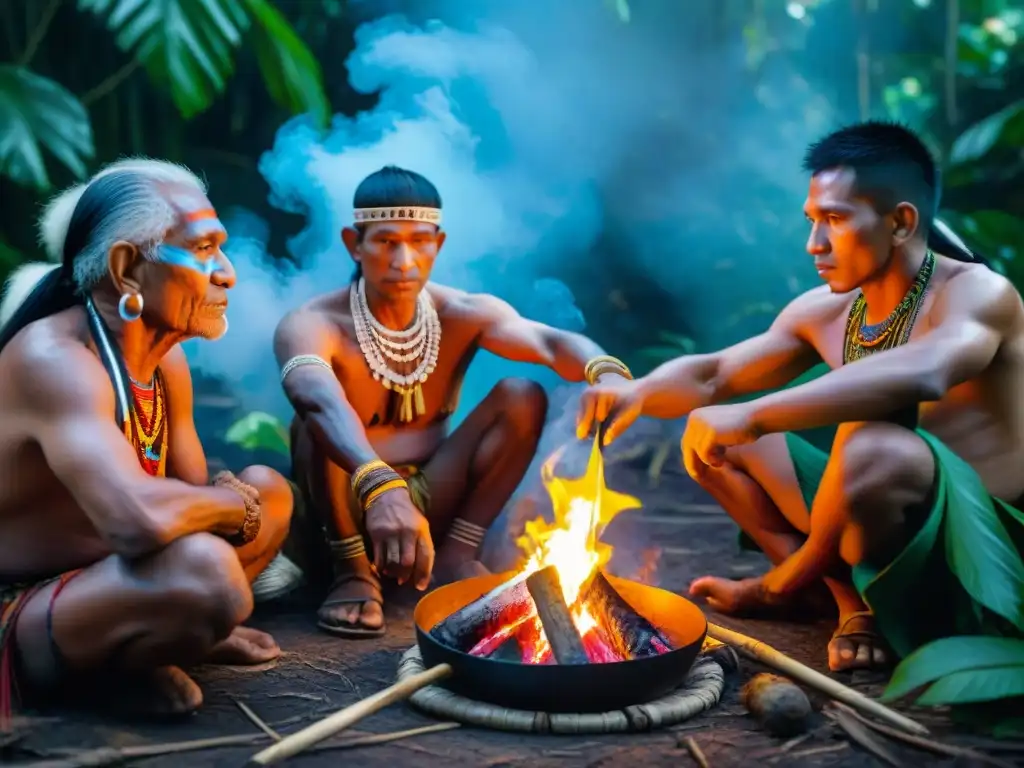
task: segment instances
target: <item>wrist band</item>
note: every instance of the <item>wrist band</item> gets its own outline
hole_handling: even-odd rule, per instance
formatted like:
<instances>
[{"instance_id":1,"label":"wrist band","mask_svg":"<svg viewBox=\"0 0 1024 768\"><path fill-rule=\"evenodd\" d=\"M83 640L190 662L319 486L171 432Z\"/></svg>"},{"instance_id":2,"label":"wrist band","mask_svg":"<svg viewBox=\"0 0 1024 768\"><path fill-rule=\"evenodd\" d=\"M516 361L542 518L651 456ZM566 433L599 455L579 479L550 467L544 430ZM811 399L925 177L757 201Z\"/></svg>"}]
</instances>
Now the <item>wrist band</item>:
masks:
<instances>
[{"instance_id":1,"label":"wrist band","mask_svg":"<svg viewBox=\"0 0 1024 768\"><path fill-rule=\"evenodd\" d=\"M350 483L353 491L358 495L359 486L365 479L368 474L374 470L381 469L390 469L389 465L379 459L374 459L358 467L351 476Z\"/></svg>"},{"instance_id":2,"label":"wrist band","mask_svg":"<svg viewBox=\"0 0 1024 768\"><path fill-rule=\"evenodd\" d=\"M227 488L235 492L242 498L245 508L245 515L242 523L237 532L226 540L236 547L245 545L256 539L261 529L262 518L260 505L253 497L257 492L246 484L239 480L230 471L222 471L215 476L212 482L214 486Z\"/></svg>"},{"instance_id":3,"label":"wrist band","mask_svg":"<svg viewBox=\"0 0 1024 768\"><path fill-rule=\"evenodd\" d=\"M335 541L329 541L329 547L331 552L336 558L348 560L357 558L366 555L365 543L362 535L356 535Z\"/></svg>"},{"instance_id":4,"label":"wrist band","mask_svg":"<svg viewBox=\"0 0 1024 768\"><path fill-rule=\"evenodd\" d=\"M620 360L611 356L599 356L588 361L584 369L584 377L589 385L595 384L598 378L605 373L614 372L628 379L633 379L632 375L628 367Z\"/></svg>"},{"instance_id":5,"label":"wrist band","mask_svg":"<svg viewBox=\"0 0 1024 768\"><path fill-rule=\"evenodd\" d=\"M352 490L361 508L365 511L386 492L399 488L408 488L407 483L403 477L382 460L376 459L358 467L352 476Z\"/></svg>"}]
</instances>

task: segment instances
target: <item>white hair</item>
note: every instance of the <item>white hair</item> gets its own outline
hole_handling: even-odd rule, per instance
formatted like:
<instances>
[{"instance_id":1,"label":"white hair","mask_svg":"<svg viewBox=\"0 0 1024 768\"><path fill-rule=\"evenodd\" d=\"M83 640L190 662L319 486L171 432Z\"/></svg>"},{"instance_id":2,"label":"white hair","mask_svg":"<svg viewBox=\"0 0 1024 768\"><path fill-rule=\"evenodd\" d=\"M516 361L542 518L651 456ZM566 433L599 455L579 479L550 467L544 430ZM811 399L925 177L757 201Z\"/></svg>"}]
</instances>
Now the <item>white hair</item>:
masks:
<instances>
[{"instance_id":1,"label":"white hair","mask_svg":"<svg viewBox=\"0 0 1024 768\"><path fill-rule=\"evenodd\" d=\"M92 290L108 272L108 253L113 244L122 240L138 245L145 257L151 257L167 231L175 222L176 214L159 185L171 183L189 186L205 194L207 190L204 182L187 168L170 162L140 157L122 159L103 168L86 183L73 186L53 198L47 205L39 222L39 240L51 260L61 262L65 242L76 207L90 185L99 179L117 174L125 176L123 189L102 201L97 223L88 234L84 245L74 258L73 273L74 282L81 291Z\"/></svg>"},{"instance_id":2,"label":"white hair","mask_svg":"<svg viewBox=\"0 0 1024 768\"><path fill-rule=\"evenodd\" d=\"M0 328L4 327L14 313L24 302L42 279L53 270L58 269L58 265L41 262L30 262L20 266L12 272L5 283L2 301L0 301Z\"/></svg>"}]
</instances>

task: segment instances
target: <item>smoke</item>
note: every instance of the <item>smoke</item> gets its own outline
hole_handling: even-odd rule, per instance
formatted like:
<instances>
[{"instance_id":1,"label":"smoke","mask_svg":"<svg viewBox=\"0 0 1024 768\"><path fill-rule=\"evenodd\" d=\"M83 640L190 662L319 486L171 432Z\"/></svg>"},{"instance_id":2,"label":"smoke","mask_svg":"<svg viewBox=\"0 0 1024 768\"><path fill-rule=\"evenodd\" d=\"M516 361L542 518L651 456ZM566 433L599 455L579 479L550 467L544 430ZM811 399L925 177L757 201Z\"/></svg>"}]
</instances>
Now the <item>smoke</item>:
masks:
<instances>
[{"instance_id":1,"label":"smoke","mask_svg":"<svg viewBox=\"0 0 1024 768\"><path fill-rule=\"evenodd\" d=\"M447 240L431 279L463 289L497 294L530 318L589 334L625 358L642 345L658 344L658 330L687 327L702 346L717 346L754 331L814 276L803 256L801 204L806 186L798 165L803 148L835 119L793 64L777 63L751 75L744 38L714 31L717 3L639 2L629 25L601 0L417 2L422 21L398 14L360 25L347 66L355 90L380 95L377 107L352 117L336 115L326 133L302 117L284 124L258 166L270 189L269 205L301 216L305 226L286 242L291 259L272 259L267 252L268 225L248 210L223 212L239 280L231 295L229 335L217 343L190 343L189 358L205 372L228 380L246 407L290 418L271 349L273 330L284 314L315 296L344 287L354 267L339 234L350 223L353 192L362 178L388 163L408 167L432 179L442 195ZM553 409L535 461L488 541L485 558L494 567L510 567L520 555L513 541L526 520L551 510L539 479L539 464L574 435L577 388L565 386L552 372L483 355L478 356L466 379L456 423L504 376L525 374L547 386ZM652 583L658 550L627 512L610 527L605 540L616 546L612 570ZM660 437L677 425L639 424L608 453L629 450L629 441ZM617 482L610 467L609 484L627 493L636 491Z\"/></svg>"},{"instance_id":2,"label":"smoke","mask_svg":"<svg viewBox=\"0 0 1024 768\"><path fill-rule=\"evenodd\" d=\"M624 266L662 291L666 302L659 315L666 321L711 309L730 268L742 274L741 244L752 257L751 232L706 232L710 210L738 191L729 189L729 178L770 179L796 197L804 182L797 171L799 153L815 128L798 109L791 117L789 135L765 148L770 131L753 127L765 115L756 93L736 93L744 71L744 48L739 38L707 43L707 10L651 3L650 10L624 25L607 4L592 0L559 3L497 2L455 3L426 3L431 19L418 24L398 15L362 24L347 66L354 89L381 94L377 108L351 118L337 115L325 133L301 117L284 124L258 165L269 186L271 206L304 216L306 226L286 243L299 269L270 267L265 223L246 210L226 213L230 249L239 277L229 308L230 332L220 343L192 342L187 349L194 365L233 384L245 407L288 416L270 345L274 328L284 314L316 295L344 286L353 266L340 241L339 230L350 223L352 195L361 178L390 162L424 173L442 192L447 239L432 279L464 289L498 294L528 317L594 335L638 321L611 319L605 294L621 287L612 272ZM469 371L458 420L503 376L526 373L550 387L559 381L551 372L482 355ZM761 300L773 291L789 296L793 287L777 277L757 285ZM623 245L602 264L600 241L612 232ZM737 200L737 231L755 228ZM762 258L761 271L771 272L771 262ZM564 283L573 277L577 298Z\"/></svg>"}]
</instances>

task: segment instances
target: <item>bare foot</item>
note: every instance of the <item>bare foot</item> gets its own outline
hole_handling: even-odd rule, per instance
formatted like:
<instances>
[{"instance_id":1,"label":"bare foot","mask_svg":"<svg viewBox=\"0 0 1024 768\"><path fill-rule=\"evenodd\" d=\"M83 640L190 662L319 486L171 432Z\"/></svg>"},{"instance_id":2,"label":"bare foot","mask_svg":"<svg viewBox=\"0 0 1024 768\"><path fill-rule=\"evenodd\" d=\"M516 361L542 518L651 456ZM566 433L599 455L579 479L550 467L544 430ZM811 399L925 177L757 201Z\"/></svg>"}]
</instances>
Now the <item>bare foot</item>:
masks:
<instances>
[{"instance_id":1,"label":"bare foot","mask_svg":"<svg viewBox=\"0 0 1024 768\"><path fill-rule=\"evenodd\" d=\"M206 660L206 663L239 666L248 666L262 664L278 658L281 654L281 650L272 637L267 633L254 629L240 626L235 628L229 637L217 644L211 651Z\"/></svg>"},{"instance_id":2,"label":"bare foot","mask_svg":"<svg viewBox=\"0 0 1024 768\"><path fill-rule=\"evenodd\" d=\"M689 593L691 597L703 597L712 609L724 614L744 615L761 611L768 606L759 578L751 578L735 580L711 576L704 576L693 581L690 586Z\"/></svg>"},{"instance_id":3,"label":"bare foot","mask_svg":"<svg viewBox=\"0 0 1024 768\"><path fill-rule=\"evenodd\" d=\"M858 611L841 616L838 627L828 646L829 668L833 671L842 671L858 669L876 669L886 667L889 662L889 655L884 646L884 641L876 630L873 616L867 611Z\"/></svg>"}]
</instances>

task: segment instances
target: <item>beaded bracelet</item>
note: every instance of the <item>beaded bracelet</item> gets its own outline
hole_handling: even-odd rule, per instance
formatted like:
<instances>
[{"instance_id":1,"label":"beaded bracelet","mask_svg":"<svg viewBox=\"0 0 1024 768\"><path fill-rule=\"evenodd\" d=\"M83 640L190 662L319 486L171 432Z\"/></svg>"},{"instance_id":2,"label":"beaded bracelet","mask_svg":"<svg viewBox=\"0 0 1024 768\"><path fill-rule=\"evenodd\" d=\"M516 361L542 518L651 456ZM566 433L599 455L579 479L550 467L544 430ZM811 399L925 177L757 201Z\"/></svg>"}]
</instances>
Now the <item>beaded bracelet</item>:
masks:
<instances>
[{"instance_id":1,"label":"beaded bracelet","mask_svg":"<svg viewBox=\"0 0 1024 768\"><path fill-rule=\"evenodd\" d=\"M584 377L588 384L594 385L599 377L605 373L616 373L628 379L633 379L632 375L628 367L620 360L614 357L608 356L599 356L588 361L584 369Z\"/></svg>"},{"instance_id":2,"label":"beaded bracelet","mask_svg":"<svg viewBox=\"0 0 1024 768\"><path fill-rule=\"evenodd\" d=\"M398 488L408 488L407 482L401 475L384 462L378 459L360 466L352 475L352 490L361 508L365 511L385 493Z\"/></svg>"},{"instance_id":3,"label":"beaded bracelet","mask_svg":"<svg viewBox=\"0 0 1024 768\"><path fill-rule=\"evenodd\" d=\"M261 506L258 500L258 493L255 489L241 481L228 471L222 471L213 478L212 484L219 487L229 488L238 494L243 500L245 508L245 515L242 523L237 532L226 540L235 547L244 546L257 538L261 529L262 517Z\"/></svg>"}]
</instances>

